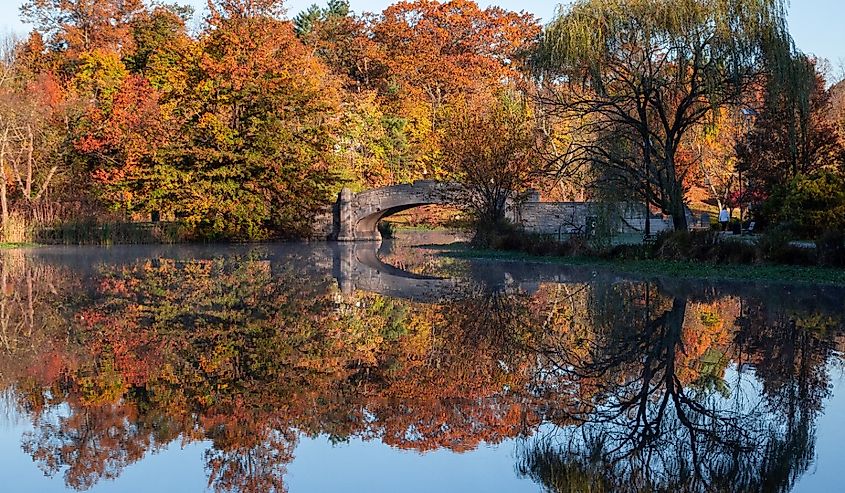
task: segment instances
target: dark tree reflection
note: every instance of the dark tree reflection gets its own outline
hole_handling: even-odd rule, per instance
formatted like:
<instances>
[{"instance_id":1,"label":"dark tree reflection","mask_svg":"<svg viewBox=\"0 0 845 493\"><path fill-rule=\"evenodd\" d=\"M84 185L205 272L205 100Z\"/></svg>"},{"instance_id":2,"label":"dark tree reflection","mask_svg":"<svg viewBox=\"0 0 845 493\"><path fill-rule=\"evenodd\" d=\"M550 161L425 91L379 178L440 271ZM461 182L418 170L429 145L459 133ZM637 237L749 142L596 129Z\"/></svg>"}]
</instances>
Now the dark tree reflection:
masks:
<instances>
[{"instance_id":1,"label":"dark tree reflection","mask_svg":"<svg viewBox=\"0 0 845 493\"><path fill-rule=\"evenodd\" d=\"M573 357L572 352L542 350L549 366L561 379L580 382L591 390L582 401L581 411L572 417L579 424L560 428L526 443L517 469L542 485L550 492L590 491L789 492L799 476L809 468L814 454L814 424L828 391L827 366L833 354L830 331L841 328L831 319L789 317L783 314L765 319L760 305L746 306L730 328L709 323L708 331L730 330L729 344L700 351L693 346L702 339L694 335L690 321L709 320L710 313L690 314L687 299L661 295L649 285L637 285L618 291L598 291L593 300L600 304L591 314L597 333L584 357ZM724 380L729 372L732 382Z\"/></svg>"}]
</instances>

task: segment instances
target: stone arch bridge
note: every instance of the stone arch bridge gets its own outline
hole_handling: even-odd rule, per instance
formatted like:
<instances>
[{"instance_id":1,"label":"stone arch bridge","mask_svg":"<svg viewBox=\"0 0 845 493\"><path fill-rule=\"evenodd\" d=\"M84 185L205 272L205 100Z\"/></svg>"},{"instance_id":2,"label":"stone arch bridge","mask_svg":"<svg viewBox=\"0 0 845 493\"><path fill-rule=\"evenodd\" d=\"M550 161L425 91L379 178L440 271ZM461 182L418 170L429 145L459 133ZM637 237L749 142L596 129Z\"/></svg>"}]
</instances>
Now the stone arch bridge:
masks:
<instances>
[{"instance_id":1,"label":"stone arch bridge","mask_svg":"<svg viewBox=\"0 0 845 493\"><path fill-rule=\"evenodd\" d=\"M382 239L378 229L379 221L394 214L423 205L460 205L467 198L461 186L453 182L417 181L410 184L402 184L354 193L348 188L343 189L331 211L315 218L314 237L339 241L378 241ZM526 231L531 233L562 237L566 234L583 233L600 217L607 219L619 233L643 232L646 212L643 207L635 204L614 204L610 209L605 205L587 202L540 202L537 192L531 194L527 201L508 206L508 218ZM651 218L651 227L653 232L671 228L671 218Z\"/></svg>"},{"instance_id":2,"label":"stone arch bridge","mask_svg":"<svg viewBox=\"0 0 845 493\"><path fill-rule=\"evenodd\" d=\"M343 189L334 210L333 233L334 238L339 241L378 241L382 238L377 226L380 220L387 217L412 208L427 205L449 205L458 203L460 188L456 183L432 181L417 181L411 184L396 185L365 191L355 194L348 189Z\"/></svg>"}]
</instances>

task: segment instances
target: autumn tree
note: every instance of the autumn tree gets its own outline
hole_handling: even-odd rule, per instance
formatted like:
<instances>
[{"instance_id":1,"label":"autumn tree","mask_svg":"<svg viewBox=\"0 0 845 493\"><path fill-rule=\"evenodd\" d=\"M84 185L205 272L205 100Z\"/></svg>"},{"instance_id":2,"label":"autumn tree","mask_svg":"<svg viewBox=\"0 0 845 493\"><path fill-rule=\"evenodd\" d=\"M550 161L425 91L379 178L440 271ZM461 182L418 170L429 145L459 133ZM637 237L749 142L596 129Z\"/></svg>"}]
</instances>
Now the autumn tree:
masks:
<instances>
[{"instance_id":1,"label":"autumn tree","mask_svg":"<svg viewBox=\"0 0 845 493\"><path fill-rule=\"evenodd\" d=\"M832 85L829 90L830 96L830 104L831 104L829 117L837 128L840 140L843 146L845 146L845 77Z\"/></svg>"},{"instance_id":2,"label":"autumn tree","mask_svg":"<svg viewBox=\"0 0 845 493\"><path fill-rule=\"evenodd\" d=\"M297 36L341 78L346 88L352 93L360 93L374 90L376 82L385 75L385 68L382 58L382 50L378 43L372 39L367 17L356 15L350 10L347 2L339 0L331 0L325 8L313 5L296 16L293 21Z\"/></svg>"},{"instance_id":3,"label":"autumn tree","mask_svg":"<svg viewBox=\"0 0 845 493\"><path fill-rule=\"evenodd\" d=\"M831 102L831 93L826 87L825 79L818 69L816 61L806 56L799 56L784 66L784 74L770 74L764 103L750 120L750 130L747 136L739 141L736 148L740 166L745 173L749 188L758 197L767 198L775 194L799 175L807 175L826 167L835 169L845 162L845 149L839 137L835 121L830 118Z\"/></svg>"},{"instance_id":4,"label":"autumn tree","mask_svg":"<svg viewBox=\"0 0 845 493\"><path fill-rule=\"evenodd\" d=\"M464 187L461 200L466 202L477 219L478 233L500 230L505 224L508 204L519 199L528 189L532 179L540 175L543 169L542 162L539 158L540 139L529 104L523 95L514 91L503 90L486 97L476 97L456 107L447 127L449 137L444 146L444 158L452 174Z\"/></svg>"},{"instance_id":5,"label":"autumn tree","mask_svg":"<svg viewBox=\"0 0 845 493\"><path fill-rule=\"evenodd\" d=\"M101 102L89 120L94 124L81 144L86 152L101 156L94 175L102 190L101 196L115 209L130 214L158 213L183 220L201 236L254 239L309 234L311 217L329 203L334 180L329 161L338 104L338 88L327 69L295 37L291 24L276 17L282 12L282 2L213 2L204 34L196 43L187 38L179 12L160 10L136 21L134 34L144 52L131 60L134 68L106 53L93 76L84 78L86 71L80 69L77 80L98 90ZM143 73L131 74L129 68L142 69Z\"/></svg>"},{"instance_id":6,"label":"autumn tree","mask_svg":"<svg viewBox=\"0 0 845 493\"><path fill-rule=\"evenodd\" d=\"M210 30L203 42L203 55L196 81L198 112L192 116L187 129L195 129L186 162L195 161L207 174L197 176L200 196L233 197L214 204L204 201L192 203L201 207L189 212L189 217L218 229L222 219L235 222L235 227L248 236L259 237L269 231L289 235L308 232L311 216L329 201L333 179L328 171L326 158L332 144L331 127L335 122L338 100L338 89L326 68L299 43L290 24L264 14L243 15L239 9L221 11L210 18ZM281 2L267 2L267 12L280 8Z\"/></svg>"},{"instance_id":7,"label":"autumn tree","mask_svg":"<svg viewBox=\"0 0 845 493\"><path fill-rule=\"evenodd\" d=\"M750 108L721 108L709 121L691 130L689 138L678 154L683 166L691 167L687 182L689 190L688 197L692 207L697 197L699 204L711 206L715 205L719 210L735 208L740 200L739 169L736 148L748 131L752 112ZM747 190L743 187L742 193L747 196Z\"/></svg>"},{"instance_id":8,"label":"autumn tree","mask_svg":"<svg viewBox=\"0 0 845 493\"><path fill-rule=\"evenodd\" d=\"M122 52L131 50L132 40L130 33L130 23L134 17L145 9L143 0L29 0L21 7L22 17L24 21L35 26L36 30L45 35L48 43L52 49L66 53L72 57L84 52L100 49Z\"/></svg>"},{"instance_id":9,"label":"autumn tree","mask_svg":"<svg viewBox=\"0 0 845 493\"><path fill-rule=\"evenodd\" d=\"M405 132L408 125L407 120L385 112L386 108L379 104L376 93L370 91L362 93L347 94L347 99L342 108L340 130L337 135L334 156L334 167L341 178L353 189L386 186L414 178L406 172L405 164L412 159L414 151L411 147Z\"/></svg>"},{"instance_id":10,"label":"autumn tree","mask_svg":"<svg viewBox=\"0 0 845 493\"><path fill-rule=\"evenodd\" d=\"M508 82L513 83L521 78L519 67L520 54L539 32L539 27L532 15L512 12L496 7L481 9L474 1L456 0L443 3L432 0L418 0L397 3L387 8L369 26L372 39L378 46L378 61L383 67L377 78L370 78L392 114L404 119L404 132L413 151L405 165L412 178L443 178L446 174L440 160L443 128L446 122L446 109L453 102L483 86L492 90Z\"/></svg>"},{"instance_id":11,"label":"autumn tree","mask_svg":"<svg viewBox=\"0 0 845 493\"><path fill-rule=\"evenodd\" d=\"M61 81L50 72L33 71L25 52L27 45L8 38L4 42L2 66L0 70L0 138L0 203L2 211L2 225L4 234L9 242L8 223L13 212L25 219L31 219L37 208L43 203L59 180L69 171L68 148L69 115L73 106ZM25 241L24 232L16 231L14 241Z\"/></svg>"},{"instance_id":12,"label":"autumn tree","mask_svg":"<svg viewBox=\"0 0 845 493\"><path fill-rule=\"evenodd\" d=\"M210 22L218 22L223 19L228 18L232 19L241 18L270 18L279 19L286 11L284 4L284 0L208 0L209 13L208 18Z\"/></svg>"},{"instance_id":13,"label":"autumn tree","mask_svg":"<svg viewBox=\"0 0 845 493\"><path fill-rule=\"evenodd\" d=\"M566 166L590 165L597 168L606 186L629 191L631 195L672 215L675 229L687 229L685 181L691 170L679 162L678 152L693 129L705 122L719 109L737 104L764 64L777 51L780 58L786 57L791 44L785 25L784 4L779 0L754 1L750 0L692 0L679 3L662 0L633 1L623 0L580 0L562 11L547 27L534 60L536 72L541 85L540 98L550 111L574 123L580 138L569 148L563 161Z\"/></svg>"},{"instance_id":14,"label":"autumn tree","mask_svg":"<svg viewBox=\"0 0 845 493\"><path fill-rule=\"evenodd\" d=\"M421 95L435 111L454 95L471 91L480 83L488 83L493 87L505 80L514 81L519 78L519 54L539 31L534 16L507 11L497 7L482 10L474 1L454 0L443 3L432 0L418 0L410 2L400 2L387 8L372 28L374 40L384 49L384 62L390 70L391 80L384 81L396 85L395 91Z\"/></svg>"},{"instance_id":15,"label":"autumn tree","mask_svg":"<svg viewBox=\"0 0 845 493\"><path fill-rule=\"evenodd\" d=\"M375 186L424 178L446 179L448 174L442 162L443 138L449 106L482 87L492 89L520 78L520 53L540 30L533 17L493 7L483 10L475 2L462 0L443 3L426 0L396 3L376 15L355 15L344 1L331 1L324 7L314 5L294 18L294 25L302 42L330 67L347 91L343 109L340 145L335 162L336 168L352 187Z\"/></svg>"},{"instance_id":16,"label":"autumn tree","mask_svg":"<svg viewBox=\"0 0 845 493\"><path fill-rule=\"evenodd\" d=\"M339 116L341 121L333 158L333 169L352 189L383 186L416 178L405 166L412 161L415 153L410 145L406 131L410 126L408 120L392 112L380 97L377 83L385 74L386 68L381 60L381 48L371 37L366 19L351 12L347 1L333 0L324 8L314 5L297 15L293 21L297 35L307 48L326 64L345 90Z\"/></svg>"},{"instance_id":17,"label":"autumn tree","mask_svg":"<svg viewBox=\"0 0 845 493\"><path fill-rule=\"evenodd\" d=\"M144 10L133 17L130 26L133 50L124 56L124 61L128 69L135 73L147 73L156 66L157 62L161 63L161 58L179 52L189 40L186 24L193 14L193 8L174 5L156 5L152 9ZM170 71L178 73L177 67L172 67Z\"/></svg>"}]
</instances>

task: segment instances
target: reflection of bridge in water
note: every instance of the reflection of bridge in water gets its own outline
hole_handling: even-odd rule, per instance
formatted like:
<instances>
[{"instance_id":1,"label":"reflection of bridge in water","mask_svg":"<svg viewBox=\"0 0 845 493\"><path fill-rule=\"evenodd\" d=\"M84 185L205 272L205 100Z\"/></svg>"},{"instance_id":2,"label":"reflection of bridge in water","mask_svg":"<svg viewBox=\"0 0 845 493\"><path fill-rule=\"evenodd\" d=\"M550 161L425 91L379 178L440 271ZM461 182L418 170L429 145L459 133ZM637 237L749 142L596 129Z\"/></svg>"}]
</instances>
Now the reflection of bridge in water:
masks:
<instances>
[{"instance_id":1,"label":"reflection of bridge in water","mask_svg":"<svg viewBox=\"0 0 845 493\"><path fill-rule=\"evenodd\" d=\"M435 303L465 299L478 291L534 294L543 283L566 284L611 284L649 282L666 295L685 299L707 301L723 296L741 296L762 299L789 299L791 305L822 310L840 309L845 290L839 286L796 285L786 282L773 284L739 280L710 280L619 272L611 267L572 266L525 262L509 262L498 260L467 260L455 278L441 278L414 274L383 262L379 257L379 251L386 251L390 245L374 242L330 243L332 258L332 273L343 293L349 295L357 290L402 299L424 303Z\"/></svg>"},{"instance_id":2,"label":"reflection of bridge in water","mask_svg":"<svg viewBox=\"0 0 845 493\"><path fill-rule=\"evenodd\" d=\"M594 273L582 269L568 270L564 273L547 265L503 262L499 261L470 261L457 277L449 278L420 275L390 265L381 260L380 254L390 248L390 243L364 242L330 244L333 254L332 273L342 293L348 296L357 290L395 298L427 303L434 303L465 298L472 292L480 289L492 292L505 291L535 293L542 282L571 283L594 280Z\"/></svg>"},{"instance_id":3,"label":"reflection of bridge in water","mask_svg":"<svg viewBox=\"0 0 845 493\"><path fill-rule=\"evenodd\" d=\"M423 302L436 302L453 298L459 295L461 280L418 275L392 266L381 261L378 252L380 244L373 242L341 243L332 245L334 254L333 273L342 293L348 295L356 291L364 291L391 297Z\"/></svg>"}]
</instances>

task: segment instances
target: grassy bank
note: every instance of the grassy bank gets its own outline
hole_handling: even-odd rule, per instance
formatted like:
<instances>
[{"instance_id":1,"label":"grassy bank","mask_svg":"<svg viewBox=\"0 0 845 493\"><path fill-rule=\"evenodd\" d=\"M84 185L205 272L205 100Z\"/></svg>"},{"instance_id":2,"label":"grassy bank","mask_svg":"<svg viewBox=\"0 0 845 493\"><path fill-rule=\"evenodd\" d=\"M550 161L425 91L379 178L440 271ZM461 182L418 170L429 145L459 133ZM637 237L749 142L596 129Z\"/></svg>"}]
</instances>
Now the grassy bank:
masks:
<instances>
[{"instance_id":1,"label":"grassy bank","mask_svg":"<svg viewBox=\"0 0 845 493\"><path fill-rule=\"evenodd\" d=\"M23 248L30 248L38 245L31 243L4 243L0 242L0 250L5 250Z\"/></svg>"},{"instance_id":2,"label":"grassy bank","mask_svg":"<svg viewBox=\"0 0 845 493\"><path fill-rule=\"evenodd\" d=\"M726 280L783 283L821 284L845 286L845 269L811 266L778 265L758 264L753 265L731 264L718 264L696 261L675 261L651 259L608 259L585 256L539 256L520 252L477 249L471 248L466 244L459 243L446 246L438 247L442 255L454 258L473 259L488 259L500 261L541 263L606 269L628 274L647 276L660 276L691 279Z\"/></svg>"}]
</instances>

